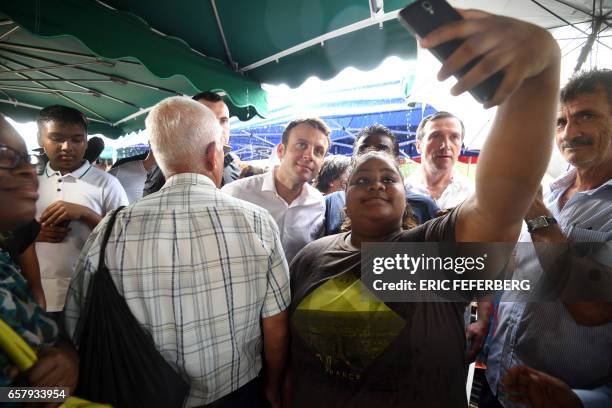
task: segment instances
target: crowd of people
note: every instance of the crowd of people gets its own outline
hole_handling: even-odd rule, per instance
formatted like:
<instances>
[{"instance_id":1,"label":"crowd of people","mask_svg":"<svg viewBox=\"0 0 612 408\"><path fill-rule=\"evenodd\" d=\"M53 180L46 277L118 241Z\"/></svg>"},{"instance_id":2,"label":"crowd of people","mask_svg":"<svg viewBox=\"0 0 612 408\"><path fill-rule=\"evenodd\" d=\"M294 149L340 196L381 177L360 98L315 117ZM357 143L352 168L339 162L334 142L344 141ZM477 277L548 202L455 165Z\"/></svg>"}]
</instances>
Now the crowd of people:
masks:
<instances>
[{"instance_id":1,"label":"crowd of people","mask_svg":"<svg viewBox=\"0 0 612 408\"><path fill-rule=\"evenodd\" d=\"M443 65L439 75L442 80L476 57L480 61L456 83L453 94L463 93L501 69L505 77L487 106L498 106L495 120L482 150L474 183L454 170L466 132L462 120L448 111L424 117L415 136L422 163L416 173L404 180L398 162L400 148L393 132L375 123L356 134L351 158L329 156L330 129L319 117L290 121L276 150L281 163L267 171L240 168L229 148L229 110L222 97L212 92L164 99L145 118L151 151L115 164L107 174L87 161L87 119L76 109L56 104L39 111L38 141L48 161L39 176L34 168L38 157L29 155L24 142L4 118L0 118L0 317L37 351L39 360L27 373L17 373L9 355L0 349L0 385L63 386L74 392L79 384L79 349L83 348L82 332L95 275L104 264L133 316L151 337L158 353L190 385L184 407L352 407L466 407L467 367L488 343L487 371L480 407L612 407L612 302L540 303L479 302L476 320L465 323L466 302L384 302L367 292L361 279L361 244L375 242L493 242L602 243L591 267L603 274L609 270L612 214L612 70L595 70L576 75L560 90L560 50L547 30L513 19L468 10L464 21L440 28L419 42L426 49L459 37L467 41ZM540 184L551 156L553 140L570 168L543 193ZM538 255L522 248L513 255L515 264L541 272Z\"/></svg>"}]
</instances>

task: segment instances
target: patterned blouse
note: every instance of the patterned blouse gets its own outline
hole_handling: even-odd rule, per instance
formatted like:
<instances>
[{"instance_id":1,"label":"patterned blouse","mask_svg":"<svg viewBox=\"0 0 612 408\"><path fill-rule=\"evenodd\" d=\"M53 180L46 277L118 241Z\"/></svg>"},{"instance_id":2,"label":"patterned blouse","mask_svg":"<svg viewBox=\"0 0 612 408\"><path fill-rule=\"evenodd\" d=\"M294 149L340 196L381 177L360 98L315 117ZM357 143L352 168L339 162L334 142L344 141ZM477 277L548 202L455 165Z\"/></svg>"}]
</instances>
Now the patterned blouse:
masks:
<instances>
[{"instance_id":1,"label":"patterned blouse","mask_svg":"<svg viewBox=\"0 0 612 408\"><path fill-rule=\"evenodd\" d=\"M54 345L58 339L58 326L35 301L28 287L26 279L21 275L19 267L15 265L6 251L0 248L0 318L17 332L31 347L36 348ZM12 381L8 374L10 368L13 364L4 350L0 349L0 386L4 387L10 385Z\"/></svg>"}]
</instances>

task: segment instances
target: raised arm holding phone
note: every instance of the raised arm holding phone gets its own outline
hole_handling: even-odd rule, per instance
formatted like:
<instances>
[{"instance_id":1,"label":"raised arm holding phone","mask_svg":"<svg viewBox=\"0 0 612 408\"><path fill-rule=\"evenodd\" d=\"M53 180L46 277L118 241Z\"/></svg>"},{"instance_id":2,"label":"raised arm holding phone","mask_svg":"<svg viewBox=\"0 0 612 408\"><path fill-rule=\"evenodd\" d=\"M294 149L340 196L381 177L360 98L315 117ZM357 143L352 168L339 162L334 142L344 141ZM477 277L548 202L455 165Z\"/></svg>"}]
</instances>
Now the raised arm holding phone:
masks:
<instances>
[{"instance_id":1,"label":"raised arm holding phone","mask_svg":"<svg viewBox=\"0 0 612 408\"><path fill-rule=\"evenodd\" d=\"M309 244L295 258L290 267L292 296L290 309L292 390L289 398L295 406L372 406L384 400L385 406L465 406L465 330L463 322L463 304L447 303L385 303L376 299L346 299L349 304L364 306L340 311L335 299L349 296L343 285L358 287L361 274L361 244L365 242L417 242L424 241L477 242L516 242L524 217L534 198L550 157L558 97L560 52L556 42L545 29L517 20L476 11L458 11L463 18L433 30L419 41L423 48L432 48L456 39L464 41L443 63L439 78L443 79L455 73L472 61L477 60L471 68L463 70L452 92L456 95L469 90L501 71L503 76L493 94L483 98L486 107L499 106L495 120L480 157L475 194L446 215L407 231L401 229L401 219L405 206L402 177L394 160L381 153L367 153L356 160L350 175L346 195L347 214L351 221L351 232L326 237ZM518 167L513 153L520 149L526 157ZM413 2L412 6L426 3L431 7L433 2ZM377 352L375 344L387 344ZM382 321L386 322L384 329L376 327Z\"/></svg>"}]
</instances>

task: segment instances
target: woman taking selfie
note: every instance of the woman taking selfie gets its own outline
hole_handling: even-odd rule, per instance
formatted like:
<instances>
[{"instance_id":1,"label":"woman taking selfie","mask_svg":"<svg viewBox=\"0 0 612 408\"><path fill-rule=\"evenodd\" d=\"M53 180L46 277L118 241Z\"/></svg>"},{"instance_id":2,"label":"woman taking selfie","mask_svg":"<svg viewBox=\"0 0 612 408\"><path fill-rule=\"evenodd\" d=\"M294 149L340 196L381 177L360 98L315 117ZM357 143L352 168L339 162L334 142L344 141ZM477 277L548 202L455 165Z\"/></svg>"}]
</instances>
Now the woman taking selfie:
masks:
<instances>
[{"instance_id":1,"label":"woman taking selfie","mask_svg":"<svg viewBox=\"0 0 612 408\"><path fill-rule=\"evenodd\" d=\"M405 194L401 176L394 160L380 153L370 152L356 159L346 188L346 212L351 221L351 231L326 237L309 244L294 258L291 267L291 358L288 400L296 407L362 407L382 406L465 407L467 403L465 389L467 370L465 359L464 303L384 303L372 295L364 296L367 292L360 280L361 244L367 242L516 242L525 215L534 198L551 153L559 85L559 48L547 31L524 22L474 11L461 12L466 20L440 28L421 40L421 46L429 48L453 39L463 38L471 46L461 47L443 64L439 76L442 80L476 57L484 58L457 82L453 94L464 92L499 70L504 72L504 79L486 107L499 105L494 123L480 155L475 194L444 216L407 231L402 230L401 221L405 204ZM529 157L522 157L521 166L516 165L514 153L519 150Z\"/></svg>"}]
</instances>

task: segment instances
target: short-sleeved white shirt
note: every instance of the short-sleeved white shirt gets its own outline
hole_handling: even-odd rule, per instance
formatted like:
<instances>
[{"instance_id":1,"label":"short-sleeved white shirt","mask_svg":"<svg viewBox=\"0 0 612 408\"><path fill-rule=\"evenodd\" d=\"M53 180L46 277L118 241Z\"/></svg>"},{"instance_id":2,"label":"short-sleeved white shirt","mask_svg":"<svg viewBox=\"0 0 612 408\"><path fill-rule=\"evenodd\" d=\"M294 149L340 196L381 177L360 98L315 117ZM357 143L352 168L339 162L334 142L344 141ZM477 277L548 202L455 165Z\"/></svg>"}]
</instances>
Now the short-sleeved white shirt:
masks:
<instances>
[{"instance_id":1,"label":"short-sleeved white shirt","mask_svg":"<svg viewBox=\"0 0 612 408\"><path fill-rule=\"evenodd\" d=\"M407 178L405 186L407 190L415 192L432 198L440 209L443 210L450 209L456 207L473 194L475 190L474 182L468 178L456 172L453 172L451 182L442 193L438 200L431 197L425 183L423 182L424 178L419 169L413 174Z\"/></svg>"},{"instance_id":2,"label":"short-sleeved white shirt","mask_svg":"<svg viewBox=\"0 0 612 408\"><path fill-rule=\"evenodd\" d=\"M108 173L116 177L124 188L130 204L137 200L143 196L143 191L147 176L147 171L145 168L142 160L135 160L120 165L108 171Z\"/></svg>"},{"instance_id":3,"label":"short-sleeved white shirt","mask_svg":"<svg viewBox=\"0 0 612 408\"><path fill-rule=\"evenodd\" d=\"M113 209L128 204L128 200L125 191L117 179L85 161L81 167L71 173L63 175L58 171L54 171L48 163L43 174L38 176L39 184L39 199L37 203L36 219L39 219L45 209L51 204L57 201L65 201L85 206L102 216ZM62 311L64 305L66 294L74 266L81 250L92 230L82 221L71 221L69 225L70 230L64 241L57 243L36 242L36 247L40 268L42 285L45 293L48 312Z\"/></svg>"},{"instance_id":4,"label":"short-sleeved white shirt","mask_svg":"<svg viewBox=\"0 0 612 408\"><path fill-rule=\"evenodd\" d=\"M325 204L323 196L319 191L306 182L299 196L289 205L277 192L274 179L274 168L266 173L234 181L224 186L222 192L257 205L267 210L273 217L279 228L281 240L287 261L290 263L293 258L305 245L319 237L323 228L325 213Z\"/></svg>"}]
</instances>

